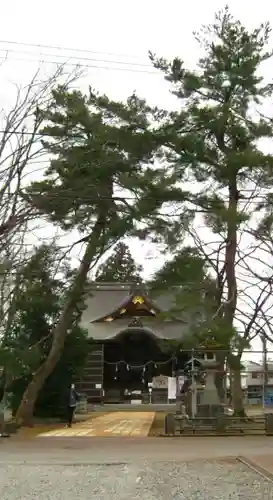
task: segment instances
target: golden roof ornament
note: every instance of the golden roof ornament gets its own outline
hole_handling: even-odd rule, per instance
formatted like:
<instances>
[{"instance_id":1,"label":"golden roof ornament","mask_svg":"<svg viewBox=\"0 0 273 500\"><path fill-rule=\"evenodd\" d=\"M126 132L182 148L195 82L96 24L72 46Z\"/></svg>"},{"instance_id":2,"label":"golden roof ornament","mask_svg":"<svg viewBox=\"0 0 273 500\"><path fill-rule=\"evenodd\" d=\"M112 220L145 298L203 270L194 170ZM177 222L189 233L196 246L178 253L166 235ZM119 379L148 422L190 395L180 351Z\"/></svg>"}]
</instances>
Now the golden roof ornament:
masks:
<instances>
[{"instance_id":1,"label":"golden roof ornament","mask_svg":"<svg viewBox=\"0 0 273 500\"><path fill-rule=\"evenodd\" d=\"M143 304L145 302L143 297L139 296L134 296L132 300L133 304Z\"/></svg>"}]
</instances>

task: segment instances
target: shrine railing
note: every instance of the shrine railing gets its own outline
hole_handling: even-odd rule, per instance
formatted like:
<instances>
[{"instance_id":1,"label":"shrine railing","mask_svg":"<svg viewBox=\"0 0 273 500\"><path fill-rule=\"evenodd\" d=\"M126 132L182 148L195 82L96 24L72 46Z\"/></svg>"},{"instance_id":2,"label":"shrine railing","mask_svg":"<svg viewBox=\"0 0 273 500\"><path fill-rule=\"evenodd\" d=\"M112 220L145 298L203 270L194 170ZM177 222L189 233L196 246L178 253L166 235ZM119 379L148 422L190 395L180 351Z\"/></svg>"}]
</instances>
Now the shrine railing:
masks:
<instances>
[{"instance_id":1,"label":"shrine railing","mask_svg":"<svg viewBox=\"0 0 273 500\"><path fill-rule=\"evenodd\" d=\"M181 415L168 414L165 418L164 432L163 436L202 436L211 436L216 435L220 436L245 435L264 435L273 436L273 414L269 414L252 418L244 418L222 415L216 418L212 417L198 417L187 419Z\"/></svg>"}]
</instances>

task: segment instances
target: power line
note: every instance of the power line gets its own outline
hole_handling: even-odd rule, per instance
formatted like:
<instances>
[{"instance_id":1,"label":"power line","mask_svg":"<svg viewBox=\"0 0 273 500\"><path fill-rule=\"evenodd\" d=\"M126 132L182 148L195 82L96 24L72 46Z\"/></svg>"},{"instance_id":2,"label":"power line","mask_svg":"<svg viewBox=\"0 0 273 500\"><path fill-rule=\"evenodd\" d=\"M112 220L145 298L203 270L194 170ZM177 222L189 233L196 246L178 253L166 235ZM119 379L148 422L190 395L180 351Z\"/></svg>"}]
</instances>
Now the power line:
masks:
<instances>
[{"instance_id":1,"label":"power line","mask_svg":"<svg viewBox=\"0 0 273 500\"><path fill-rule=\"evenodd\" d=\"M99 65L93 64L83 64L75 62L76 63L69 63L68 61L52 60L35 59L25 58L18 58L14 57L10 58L8 56L8 50L7 55L0 57L0 60L4 61L7 60L21 62L36 62L42 64L48 63L49 64L58 65L62 64L69 67L76 68L84 68L101 69L109 71L119 71L137 73L156 75L160 75L159 71L152 71L137 69L126 67L122 67L122 68L114 66Z\"/></svg>"},{"instance_id":2,"label":"power line","mask_svg":"<svg viewBox=\"0 0 273 500\"><path fill-rule=\"evenodd\" d=\"M96 62L100 62L106 64L118 64L128 66L137 66L146 68L150 68L152 67L148 64L138 63L119 60L112 60L92 58L88 57L76 56L61 54L50 54L40 53L36 54L30 51L20 51L12 49L1 49L0 47L0 51L5 51L9 54L10 53L21 54L32 55L36 56L37 55L41 57L55 57L69 59L76 59L81 61Z\"/></svg>"},{"instance_id":3,"label":"power line","mask_svg":"<svg viewBox=\"0 0 273 500\"><path fill-rule=\"evenodd\" d=\"M102 55L124 57L129 57L138 58L139 56L131 54L124 54L120 53L96 51L88 49L83 49L67 47L60 46L48 45L32 43L18 42L14 41L0 40L0 44L5 44L10 45L30 47L45 49L74 52L79 53L86 53Z\"/></svg>"}]
</instances>

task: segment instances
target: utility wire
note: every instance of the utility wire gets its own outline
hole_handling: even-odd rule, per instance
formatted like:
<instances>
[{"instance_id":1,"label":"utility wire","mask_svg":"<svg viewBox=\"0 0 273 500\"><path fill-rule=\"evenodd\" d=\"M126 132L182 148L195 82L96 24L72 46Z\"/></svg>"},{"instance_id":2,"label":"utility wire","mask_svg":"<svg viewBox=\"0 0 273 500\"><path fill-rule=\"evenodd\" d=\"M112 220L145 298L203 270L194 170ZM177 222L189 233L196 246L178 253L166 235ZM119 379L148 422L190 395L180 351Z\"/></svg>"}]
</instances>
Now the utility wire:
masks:
<instances>
[{"instance_id":1,"label":"utility wire","mask_svg":"<svg viewBox=\"0 0 273 500\"><path fill-rule=\"evenodd\" d=\"M97 63L112 64L118 64L128 66L137 66L147 68L151 68L151 66L147 64L118 60L114 60L100 59L87 57L77 56L62 54L50 54L40 53L36 54L30 51L20 51L13 49L9 49L7 50L0 47L0 51L3 50L9 54L10 53L20 54L25 55L31 55L35 56L37 55L41 57L53 57L64 58L67 60L71 59L75 59L81 61L85 61Z\"/></svg>"},{"instance_id":2,"label":"utility wire","mask_svg":"<svg viewBox=\"0 0 273 500\"><path fill-rule=\"evenodd\" d=\"M0 40L0 44L2 44L20 46L32 48L36 48L53 50L62 51L66 51L78 53L87 53L101 55L120 57L129 57L138 58L139 56L132 54L126 54L110 52L98 51L96 51L88 49L83 49L67 47L50 45L39 44L33 43L29 43L13 41L4 40ZM141 64L143 66L148 66L150 65L144 64L145 65Z\"/></svg>"},{"instance_id":3,"label":"utility wire","mask_svg":"<svg viewBox=\"0 0 273 500\"><path fill-rule=\"evenodd\" d=\"M67 59L62 61L58 60L52 60L23 58L14 57L8 58L8 53L12 51L5 51L7 52L6 56L0 56L0 60L3 61L7 60L21 62L37 62L41 64L49 63L50 64L58 65L62 64L67 67L80 68L84 68L101 69L111 71L119 71L137 73L156 75L158 76L161 74L157 71L150 70L152 71L131 68L129 67L121 67L105 65L92 64L72 63L68 62L71 57ZM15 53L21 53L20 51ZM50 55L49 53L46 57ZM130 63L127 65L130 66ZM37 55L40 56L40 54Z\"/></svg>"}]
</instances>

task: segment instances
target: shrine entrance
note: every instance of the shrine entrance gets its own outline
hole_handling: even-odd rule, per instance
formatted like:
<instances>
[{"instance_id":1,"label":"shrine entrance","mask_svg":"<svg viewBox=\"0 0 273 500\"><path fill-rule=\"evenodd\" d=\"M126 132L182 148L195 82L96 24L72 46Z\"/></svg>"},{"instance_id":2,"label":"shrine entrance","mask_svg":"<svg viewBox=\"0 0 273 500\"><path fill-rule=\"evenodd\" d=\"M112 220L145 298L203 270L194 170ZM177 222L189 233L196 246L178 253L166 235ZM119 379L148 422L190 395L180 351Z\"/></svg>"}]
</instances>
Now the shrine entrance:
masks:
<instances>
[{"instance_id":1,"label":"shrine entrance","mask_svg":"<svg viewBox=\"0 0 273 500\"><path fill-rule=\"evenodd\" d=\"M151 402L149 391L152 385L154 378L160 376L171 377L177 368L176 364L176 359L168 353L162 351L160 341L152 331L147 328L130 328L120 333L115 339L104 342L104 375L103 379L104 399L106 403L130 402L134 399L139 402ZM157 397L162 401L167 402L167 387L156 388ZM183 358L182 363L186 362ZM154 397L155 391L153 390Z\"/></svg>"}]
</instances>

